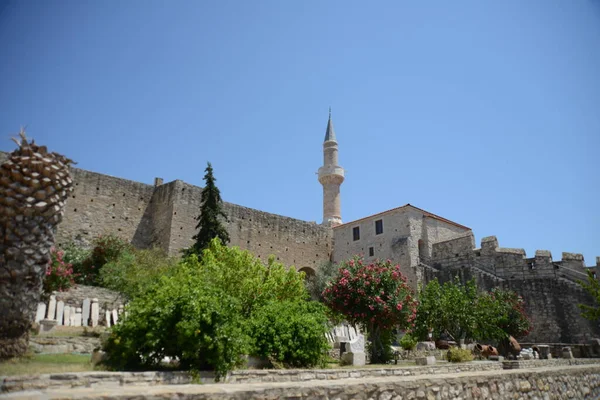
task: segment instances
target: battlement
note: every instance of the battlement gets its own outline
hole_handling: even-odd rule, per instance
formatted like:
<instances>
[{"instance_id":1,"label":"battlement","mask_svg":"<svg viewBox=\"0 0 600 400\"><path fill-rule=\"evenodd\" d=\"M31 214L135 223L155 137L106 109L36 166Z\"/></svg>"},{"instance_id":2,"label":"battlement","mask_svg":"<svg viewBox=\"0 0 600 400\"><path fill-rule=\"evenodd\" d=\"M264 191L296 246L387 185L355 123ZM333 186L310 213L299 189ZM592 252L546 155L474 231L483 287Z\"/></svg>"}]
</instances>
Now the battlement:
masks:
<instances>
[{"instance_id":1,"label":"battlement","mask_svg":"<svg viewBox=\"0 0 600 400\"><path fill-rule=\"evenodd\" d=\"M439 268L452 268L468 266L475 267L505 280L522 279L553 278L560 278L575 282L586 279L588 268L593 268L595 272L600 266L600 257L596 257L596 266L586 267L583 255L577 253L563 252L560 260L553 260L551 252L547 250L537 250L534 257L528 258L525 250L518 248L504 248L500 247L498 240L495 236L483 237L480 249L474 248L474 236L470 233L465 236L433 244L431 263ZM600 269L597 277L600 279Z\"/></svg>"}]
</instances>

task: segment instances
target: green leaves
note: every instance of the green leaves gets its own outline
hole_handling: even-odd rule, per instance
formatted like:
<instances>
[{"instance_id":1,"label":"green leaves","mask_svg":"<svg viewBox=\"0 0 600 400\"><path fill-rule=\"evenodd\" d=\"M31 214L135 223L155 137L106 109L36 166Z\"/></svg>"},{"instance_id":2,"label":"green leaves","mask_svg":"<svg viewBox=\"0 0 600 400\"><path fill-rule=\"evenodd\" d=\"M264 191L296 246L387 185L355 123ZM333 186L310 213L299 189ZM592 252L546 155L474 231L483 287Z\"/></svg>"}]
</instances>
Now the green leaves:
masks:
<instances>
[{"instance_id":1,"label":"green leaves","mask_svg":"<svg viewBox=\"0 0 600 400\"><path fill-rule=\"evenodd\" d=\"M600 319L600 282L595 278L594 274L590 268L586 271L588 275L587 282L580 281L579 283L588 294L593 298L595 302L594 306L583 304L578 304L578 306L582 312L582 316L587 319L593 321Z\"/></svg>"},{"instance_id":2,"label":"green leaves","mask_svg":"<svg viewBox=\"0 0 600 400\"><path fill-rule=\"evenodd\" d=\"M204 251L200 262L194 253L177 265L160 270L158 266L145 276L142 264L126 263L105 266L107 272L115 272L113 285L129 285L133 299L127 307L127 316L114 328L105 348L109 356L108 364L118 369L158 368L165 356L179 359L181 368L197 370L213 369L219 377L241 363L243 354L263 354L290 365L307 366L319 363L327 345L325 341L326 319L321 305L312 305L306 302L308 296L303 281L305 275L272 260L265 266L249 252L224 246L216 237Z\"/></svg>"},{"instance_id":3,"label":"green leaves","mask_svg":"<svg viewBox=\"0 0 600 400\"><path fill-rule=\"evenodd\" d=\"M419 297L420 301L415 329L415 334L424 341L428 336L428 332L432 333L433 338L439 338L441 334L447 332L457 341L462 338L470 338L478 340L487 339L503 339L511 335L517 338L527 335L532 328L531 323L525 312L522 298L512 291L496 288L489 292L478 293L475 281L472 280L463 285L458 278L441 286L437 280L430 281L420 292Z\"/></svg>"},{"instance_id":4,"label":"green leaves","mask_svg":"<svg viewBox=\"0 0 600 400\"><path fill-rule=\"evenodd\" d=\"M264 357L291 367L305 367L322 366L325 361L326 352L329 347L325 337L328 327L325 307L321 304L316 302L296 301L271 301L255 311L250 321L249 330L254 341L255 354Z\"/></svg>"}]
</instances>

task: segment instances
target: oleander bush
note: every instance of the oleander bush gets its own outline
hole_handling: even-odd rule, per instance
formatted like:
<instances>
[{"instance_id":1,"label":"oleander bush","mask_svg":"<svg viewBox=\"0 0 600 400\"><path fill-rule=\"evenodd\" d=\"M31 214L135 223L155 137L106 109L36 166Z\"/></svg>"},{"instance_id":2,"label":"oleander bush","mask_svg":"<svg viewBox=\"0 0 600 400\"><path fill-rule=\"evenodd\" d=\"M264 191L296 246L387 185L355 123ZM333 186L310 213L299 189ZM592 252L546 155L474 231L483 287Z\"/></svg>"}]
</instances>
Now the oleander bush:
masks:
<instances>
[{"instance_id":1,"label":"oleander bush","mask_svg":"<svg viewBox=\"0 0 600 400\"><path fill-rule=\"evenodd\" d=\"M327 306L345 316L348 321L352 324L361 326L367 333L369 341L368 347L371 363L386 363L394 357L391 347L394 338L393 331L397 329L404 329L411 328L416 317L417 302L413 295L412 289L408 286L406 277L401 273L399 265L395 265L389 260L385 261L377 260L366 264L361 257L356 257L339 265L337 273L327 285L323 293L323 298Z\"/></svg>"}]
</instances>

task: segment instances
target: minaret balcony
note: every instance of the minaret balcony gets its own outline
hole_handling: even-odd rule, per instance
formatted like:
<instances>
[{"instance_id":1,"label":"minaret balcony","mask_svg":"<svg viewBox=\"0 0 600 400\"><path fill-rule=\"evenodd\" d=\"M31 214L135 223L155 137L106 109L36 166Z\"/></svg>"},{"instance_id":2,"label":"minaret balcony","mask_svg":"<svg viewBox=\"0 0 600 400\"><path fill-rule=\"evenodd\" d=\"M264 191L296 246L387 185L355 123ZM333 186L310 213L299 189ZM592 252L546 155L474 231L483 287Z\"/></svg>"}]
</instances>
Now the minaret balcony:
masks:
<instances>
[{"instance_id":1,"label":"minaret balcony","mask_svg":"<svg viewBox=\"0 0 600 400\"><path fill-rule=\"evenodd\" d=\"M337 183L338 180L340 184L345 179L345 173L343 168L339 166L333 166L324 166L320 167L318 171L319 181L322 183Z\"/></svg>"}]
</instances>

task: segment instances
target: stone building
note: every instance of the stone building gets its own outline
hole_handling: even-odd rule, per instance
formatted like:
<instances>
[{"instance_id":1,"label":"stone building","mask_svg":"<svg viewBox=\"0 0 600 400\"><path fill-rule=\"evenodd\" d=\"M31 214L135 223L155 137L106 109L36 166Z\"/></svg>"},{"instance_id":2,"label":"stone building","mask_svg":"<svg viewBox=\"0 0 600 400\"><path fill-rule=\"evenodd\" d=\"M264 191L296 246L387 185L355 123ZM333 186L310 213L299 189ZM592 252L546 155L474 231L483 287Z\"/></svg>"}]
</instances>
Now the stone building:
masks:
<instances>
[{"instance_id":1,"label":"stone building","mask_svg":"<svg viewBox=\"0 0 600 400\"><path fill-rule=\"evenodd\" d=\"M323 224L289 218L225 202L225 211L229 218L227 225L232 245L249 250L265 261L271 254L281 262L312 274L327 261L339 262L361 253L367 260L390 259L398 263L414 288L434 278L444 281L458 275L464 280L475 278L482 290L498 286L512 288L524 297L535 328L530 337L536 340L551 342L576 342L600 334L600 328L580 317L576 304L593 302L576 282L585 278L586 268L581 254L563 253L561 261L553 261L549 251L537 251L534 258L528 258L523 250L500 248L495 237L484 238L480 248L476 248L472 231L467 227L409 204L354 221L343 223L341 209L341 186L345 177L343 168L338 165L338 145L330 113L323 144L323 166L319 169L318 178L323 187ZM158 246L173 255L191 245L196 223L194 219L200 209L201 188L178 180L166 183L157 177L153 185L135 182L72 167L75 189L68 201L63 221L57 232L57 243L62 244L72 241L87 243L97 235L111 233L121 236L140 248ZM0 151L0 163L7 157ZM598 258L594 271L600 267Z\"/></svg>"}]
</instances>

